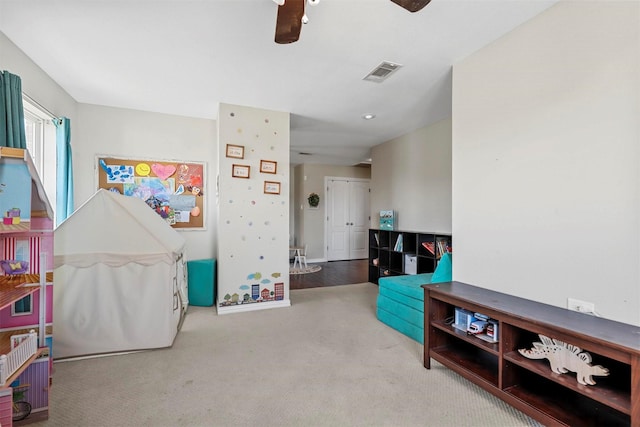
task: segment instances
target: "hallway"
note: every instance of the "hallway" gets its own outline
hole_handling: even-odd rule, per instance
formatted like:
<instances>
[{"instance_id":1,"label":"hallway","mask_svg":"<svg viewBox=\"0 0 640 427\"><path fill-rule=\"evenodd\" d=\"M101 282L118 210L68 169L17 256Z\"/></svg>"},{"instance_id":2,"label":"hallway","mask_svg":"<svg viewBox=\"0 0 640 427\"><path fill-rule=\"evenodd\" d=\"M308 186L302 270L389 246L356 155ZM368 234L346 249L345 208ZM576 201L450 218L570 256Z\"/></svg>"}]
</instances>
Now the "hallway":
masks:
<instances>
[{"instance_id":1,"label":"hallway","mask_svg":"<svg viewBox=\"0 0 640 427\"><path fill-rule=\"evenodd\" d=\"M334 261L322 263L315 263L312 265L318 265L323 268L318 272L306 274L290 275L290 289L300 289L341 285L362 283L368 281L368 259L360 259L362 260Z\"/></svg>"}]
</instances>

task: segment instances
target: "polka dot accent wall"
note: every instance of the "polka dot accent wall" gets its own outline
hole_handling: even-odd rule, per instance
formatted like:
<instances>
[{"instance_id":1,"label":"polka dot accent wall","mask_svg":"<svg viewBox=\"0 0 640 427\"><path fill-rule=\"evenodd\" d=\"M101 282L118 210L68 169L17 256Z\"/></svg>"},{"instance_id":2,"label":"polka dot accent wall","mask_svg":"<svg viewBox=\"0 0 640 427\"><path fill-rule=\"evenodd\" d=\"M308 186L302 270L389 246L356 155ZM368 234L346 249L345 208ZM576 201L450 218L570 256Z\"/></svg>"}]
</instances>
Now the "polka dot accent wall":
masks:
<instances>
[{"instance_id":1,"label":"polka dot accent wall","mask_svg":"<svg viewBox=\"0 0 640 427\"><path fill-rule=\"evenodd\" d=\"M218 270L217 309L220 314L290 305L289 296L289 113L279 112L221 103L218 119L219 160L218 229ZM234 164L248 170L248 178L235 176L233 172ZM228 147L233 147L233 157L228 157Z\"/></svg>"}]
</instances>

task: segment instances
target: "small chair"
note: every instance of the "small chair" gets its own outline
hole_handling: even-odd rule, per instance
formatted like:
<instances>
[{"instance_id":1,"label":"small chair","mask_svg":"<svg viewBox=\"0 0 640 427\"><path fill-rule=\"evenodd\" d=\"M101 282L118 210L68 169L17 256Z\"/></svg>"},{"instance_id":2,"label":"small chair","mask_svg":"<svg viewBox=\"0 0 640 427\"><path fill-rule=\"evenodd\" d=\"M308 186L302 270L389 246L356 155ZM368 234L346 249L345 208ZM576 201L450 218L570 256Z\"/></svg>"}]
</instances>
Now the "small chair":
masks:
<instances>
[{"instance_id":1,"label":"small chair","mask_svg":"<svg viewBox=\"0 0 640 427\"><path fill-rule=\"evenodd\" d=\"M307 266L307 262L306 257L307 245L305 244L302 250L298 249L295 256L294 261L293 267L295 268L297 263L300 268L302 268L302 264L304 264L305 269Z\"/></svg>"}]
</instances>

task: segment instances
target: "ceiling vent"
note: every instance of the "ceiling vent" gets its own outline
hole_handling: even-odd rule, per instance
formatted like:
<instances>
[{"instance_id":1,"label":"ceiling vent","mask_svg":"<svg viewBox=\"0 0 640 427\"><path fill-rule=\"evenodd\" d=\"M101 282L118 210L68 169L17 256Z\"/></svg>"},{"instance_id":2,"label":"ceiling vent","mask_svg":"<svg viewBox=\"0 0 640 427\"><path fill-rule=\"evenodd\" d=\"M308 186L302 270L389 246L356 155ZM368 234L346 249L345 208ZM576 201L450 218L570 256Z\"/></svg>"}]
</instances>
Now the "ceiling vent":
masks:
<instances>
[{"instance_id":1,"label":"ceiling vent","mask_svg":"<svg viewBox=\"0 0 640 427\"><path fill-rule=\"evenodd\" d=\"M386 61L384 61L380 64L362 79L375 82L382 82L392 74L402 67L402 65Z\"/></svg>"}]
</instances>

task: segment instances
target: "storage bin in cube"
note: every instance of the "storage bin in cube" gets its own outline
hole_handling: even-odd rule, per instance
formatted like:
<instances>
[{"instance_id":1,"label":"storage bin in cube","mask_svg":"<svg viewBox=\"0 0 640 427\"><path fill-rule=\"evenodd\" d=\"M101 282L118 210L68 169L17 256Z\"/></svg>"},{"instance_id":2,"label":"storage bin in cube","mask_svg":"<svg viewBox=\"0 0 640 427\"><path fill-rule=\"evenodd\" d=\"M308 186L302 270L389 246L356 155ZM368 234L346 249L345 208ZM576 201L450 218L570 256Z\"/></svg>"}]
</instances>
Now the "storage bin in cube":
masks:
<instances>
[{"instance_id":1,"label":"storage bin in cube","mask_svg":"<svg viewBox=\"0 0 640 427\"><path fill-rule=\"evenodd\" d=\"M405 254L404 259L404 273L413 275L417 274L417 256L409 254Z\"/></svg>"},{"instance_id":2,"label":"storage bin in cube","mask_svg":"<svg viewBox=\"0 0 640 427\"><path fill-rule=\"evenodd\" d=\"M213 306L215 297L215 271L216 259L203 259L201 260L187 261L188 281L188 296L190 305L199 306Z\"/></svg>"}]
</instances>

